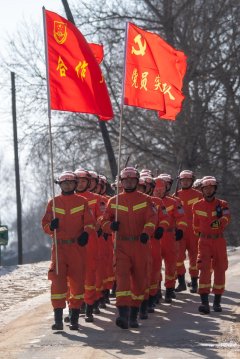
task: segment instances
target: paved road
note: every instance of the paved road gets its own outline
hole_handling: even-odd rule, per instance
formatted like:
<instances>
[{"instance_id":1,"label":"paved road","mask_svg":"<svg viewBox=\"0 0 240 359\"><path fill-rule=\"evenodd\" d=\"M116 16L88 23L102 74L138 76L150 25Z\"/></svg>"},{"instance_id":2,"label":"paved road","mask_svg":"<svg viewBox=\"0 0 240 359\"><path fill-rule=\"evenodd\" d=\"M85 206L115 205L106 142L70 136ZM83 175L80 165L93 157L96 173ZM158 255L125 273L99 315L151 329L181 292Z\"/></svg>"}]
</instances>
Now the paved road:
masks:
<instances>
[{"instance_id":1,"label":"paved road","mask_svg":"<svg viewBox=\"0 0 240 359\"><path fill-rule=\"evenodd\" d=\"M83 317L80 318L80 328L78 332L71 332L66 324L64 332L52 332L50 328L52 321L52 310L48 300L49 295L41 296L41 305L34 303L32 299L25 303L24 315L6 325L1 331L0 354L0 359L50 359L81 358L85 359L132 358L164 359L169 358L183 359L194 358L240 358L239 306L240 298L240 250L229 253L230 268L227 277L227 289L223 298L223 313L212 312L207 316L198 315L199 295L187 292L179 293L176 301L172 304L161 303L154 314L150 314L148 320L141 320L141 328L132 330L122 330L115 326L114 322L116 314L114 301L96 318L94 323L85 323Z\"/></svg>"}]
</instances>

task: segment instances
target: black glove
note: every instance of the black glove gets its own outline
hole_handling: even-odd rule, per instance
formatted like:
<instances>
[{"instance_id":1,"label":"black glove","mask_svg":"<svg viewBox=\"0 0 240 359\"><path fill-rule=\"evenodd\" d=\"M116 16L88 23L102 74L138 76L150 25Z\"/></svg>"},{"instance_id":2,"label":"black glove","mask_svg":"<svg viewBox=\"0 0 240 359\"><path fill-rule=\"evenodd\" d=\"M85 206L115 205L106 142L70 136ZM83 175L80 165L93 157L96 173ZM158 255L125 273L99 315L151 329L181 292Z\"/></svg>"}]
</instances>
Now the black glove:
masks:
<instances>
[{"instance_id":1,"label":"black glove","mask_svg":"<svg viewBox=\"0 0 240 359\"><path fill-rule=\"evenodd\" d=\"M99 228L97 231L97 236L100 237L101 236L103 231L102 232L102 228Z\"/></svg>"},{"instance_id":2,"label":"black glove","mask_svg":"<svg viewBox=\"0 0 240 359\"><path fill-rule=\"evenodd\" d=\"M78 237L77 241L79 245L83 247L84 246L88 243L88 237L89 237L88 233L84 231L85 232L81 232L83 233Z\"/></svg>"},{"instance_id":3,"label":"black glove","mask_svg":"<svg viewBox=\"0 0 240 359\"><path fill-rule=\"evenodd\" d=\"M217 229L220 227L220 221L218 220L216 220L212 222L210 226L212 227L210 228Z\"/></svg>"},{"instance_id":4,"label":"black glove","mask_svg":"<svg viewBox=\"0 0 240 359\"><path fill-rule=\"evenodd\" d=\"M149 239L149 235L145 233L141 233L140 238L141 243L146 244Z\"/></svg>"},{"instance_id":5,"label":"black glove","mask_svg":"<svg viewBox=\"0 0 240 359\"><path fill-rule=\"evenodd\" d=\"M183 230L179 229L176 229L175 232L175 237L176 241L178 241L182 239L183 235Z\"/></svg>"},{"instance_id":6,"label":"black glove","mask_svg":"<svg viewBox=\"0 0 240 359\"><path fill-rule=\"evenodd\" d=\"M222 212L223 212L221 207L222 206L218 205L216 207L216 216L219 218L221 218L223 214Z\"/></svg>"},{"instance_id":7,"label":"black glove","mask_svg":"<svg viewBox=\"0 0 240 359\"><path fill-rule=\"evenodd\" d=\"M108 233L103 233L103 237L106 242L108 239Z\"/></svg>"},{"instance_id":8,"label":"black glove","mask_svg":"<svg viewBox=\"0 0 240 359\"><path fill-rule=\"evenodd\" d=\"M111 222L111 223L110 227L112 231L118 231L119 229L120 222L118 221L115 221Z\"/></svg>"},{"instance_id":9,"label":"black glove","mask_svg":"<svg viewBox=\"0 0 240 359\"><path fill-rule=\"evenodd\" d=\"M154 234L154 238L158 240L161 238L162 238L164 232L164 228L163 227L159 227L155 230Z\"/></svg>"},{"instance_id":10,"label":"black glove","mask_svg":"<svg viewBox=\"0 0 240 359\"><path fill-rule=\"evenodd\" d=\"M56 218L52 219L52 220L50 224L50 230L53 231L59 227L59 218Z\"/></svg>"}]
</instances>

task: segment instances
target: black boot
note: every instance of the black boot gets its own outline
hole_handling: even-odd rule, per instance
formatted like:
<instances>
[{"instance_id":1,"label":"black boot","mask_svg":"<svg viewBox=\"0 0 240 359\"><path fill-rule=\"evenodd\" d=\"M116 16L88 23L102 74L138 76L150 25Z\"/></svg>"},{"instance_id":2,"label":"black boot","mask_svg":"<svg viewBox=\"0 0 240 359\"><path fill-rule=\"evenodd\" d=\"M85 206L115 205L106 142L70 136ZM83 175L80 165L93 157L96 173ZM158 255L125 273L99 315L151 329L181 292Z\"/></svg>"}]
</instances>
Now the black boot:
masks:
<instances>
[{"instance_id":1,"label":"black boot","mask_svg":"<svg viewBox=\"0 0 240 359\"><path fill-rule=\"evenodd\" d=\"M86 304L86 309L85 318L85 322L92 322L94 321L93 312L93 305Z\"/></svg>"},{"instance_id":2,"label":"black boot","mask_svg":"<svg viewBox=\"0 0 240 359\"><path fill-rule=\"evenodd\" d=\"M187 289L185 280L185 276L184 274L182 275L178 275L178 281L179 283L176 289L175 288L175 292L181 292L186 290Z\"/></svg>"},{"instance_id":3,"label":"black boot","mask_svg":"<svg viewBox=\"0 0 240 359\"><path fill-rule=\"evenodd\" d=\"M150 294L148 301L148 313L154 313L155 309L153 308L155 308L156 298L156 294L155 296L151 296Z\"/></svg>"},{"instance_id":4,"label":"black boot","mask_svg":"<svg viewBox=\"0 0 240 359\"><path fill-rule=\"evenodd\" d=\"M99 308L100 300L101 299L97 300L94 302L93 311L94 314L101 314L101 312Z\"/></svg>"},{"instance_id":5,"label":"black boot","mask_svg":"<svg viewBox=\"0 0 240 359\"><path fill-rule=\"evenodd\" d=\"M200 294L202 304L200 305L198 309L201 314L209 314L210 312L209 301L208 297L208 293L203 293L205 294Z\"/></svg>"},{"instance_id":6,"label":"black boot","mask_svg":"<svg viewBox=\"0 0 240 359\"><path fill-rule=\"evenodd\" d=\"M221 294L215 294L214 299L213 306L213 310L216 312L222 312L222 308L220 304L221 302Z\"/></svg>"},{"instance_id":7,"label":"black boot","mask_svg":"<svg viewBox=\"0 0 240 359\"><path fill-rule=\"evenodd\" d=\"M78 330L78 322L80 311L80 309L78 309L72 308L71 311L70 326L69 325L70 330Z\"/></svg>"},{"instance_id":8,"label":"black boot","mask_svg":"<svg viewBox=\"0 0 240 359\"><path fill-rule=\"evenodd\" d=\"M143 320L148 319L148 300L145 300L141 303L140 308L139 314L140 320L141 318ZM131 309L130 311L130 321L131 319Z\"/></svg>"},{"instance_id":9,"label":"black boot","mask_svg":"<svg viewBox=\"0 0 240 359\"><path fill-rule=\"evenodd\" d=\"M63 308L55 308L54 311L54 319L55 323L52 326L52 330L63 330Z\"/></svg>"},{"instance_id":10,"label":"black boot","mask_svg":"<svg viewBox=\"0 0 240 359\"><path fill-rule=\"evenodd\" d=\"M116 325L123 329L128 329L129 310L128 306L120 306L118 307L119 315L116 319Z\"/></svg>"},{"instance_id":11,"label":"black boot","mask_svg":"<svg viewBox=\"0 0 240 359\"><path fill-rule=\"evenodd\" d=\"M174 288L166 288L165 297L165 303L172 303L172 300L174 297L175 292L174 294Z\"/></svg>"},{"instance_id":12,"label":"black boot","mask_svg":"<svg viewBox=\"0 0 240 359\"><path fill-rule=\"evenodd\" d=\"M191 287L190 292L193 293L197 293L198 289L198 277L192 277L191 280Z\"/></svg>"},{"instance_id":13,"label":"black boot","mask_svg":"<svg viewBox=\"0 0 240 359\"><path fill-rule=\"evenodd\" d=\"M105 300L104 295L99 299L99 308L106 309L107 308Z\"/></svg>"},{"instance_id":14,"label":"black boot","mask_svg":"<svg viewBox=\"0 0 240 359\"><path fill-rule=\"evenodd\" d=\"M70 321L71 314L71 310L69 307L69 315L64 318L64 322L67 323L71 322Z\"/></svg>"},{"instance_id":15,"label":"black boot","mask_svg":"<svg viewBox=\"0 0 240 359\"><path fill-rule=\"evenodd\" d=\"M105 302L106 304L110 304L110 298L109 300L110 292L110 291L111 290L107 289L103 291Z\"/></svg>"},{"instance_id":16,"label":"black boot","mask_svg":"<svg viewBox=\"0 0 240 359\"><path fill-rule=\"evenodd\" d=\"M161 286L158 290L157 295L156 293L156 298L155 303L158 304L160 303L160 299L162 299L162 297Z\"/></svg>"},{"instance_id":17,"label":"black boot","mask_svg":"<svg viewBox=\"0 0 240 359\"><path fill-rule=\"evenodd\" d=\"M137 319L137 317L139 312L139 308L137 307L130 307L129 325L132 328L138 328L139 326Z\"/></svg>"},{"instance_id":18,"label":"black boot","mask_svg":"<svg viewBox=\"0 0 240 359\"><path fill-rule=\"evenodd\" d=\"M87 303L83 302L80 309L80 314L85 314L86 308L86 304Z\"/></svg>"}]
</instances>

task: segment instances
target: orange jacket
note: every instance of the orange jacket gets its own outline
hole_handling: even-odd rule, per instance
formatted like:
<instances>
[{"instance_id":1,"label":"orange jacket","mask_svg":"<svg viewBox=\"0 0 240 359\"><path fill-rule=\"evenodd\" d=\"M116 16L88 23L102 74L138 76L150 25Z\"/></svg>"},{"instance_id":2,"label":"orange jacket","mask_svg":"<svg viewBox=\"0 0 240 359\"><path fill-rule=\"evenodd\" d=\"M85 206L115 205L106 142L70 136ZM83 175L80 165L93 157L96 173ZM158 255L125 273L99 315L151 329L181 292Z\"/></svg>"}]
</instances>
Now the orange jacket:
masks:
<instances>
[{"instance_id":1,"label":"orange jacket","mask_svg":"<svg viewBox=\"0 0 240 359\"><path fill-rule=\"evenodd\" d=\"M102 215L105 209L105 207L100 195L93 193L94 192L84 191L86 192L75 193L79 196L82 196L87 200L89 208L90 208L96 220Z\"/></svg>"},{"instance_id":2,"label":"orange jacket","mask_svg":"<svg viewBox=\"0 0 240 359\"><path fill-rule=\"evenodd\" d=\"M178 191L177 196L181 201L185 214L185 219L189 226L190 227L192 227L192 219L193 215L192 212L192 208L193 204L202 199L202 193L199 191L195 189L191 188L183 190L184 189L182 189Z\"/></svg>"},{"instance_id":3,"label":"orange jacket","mask_svg":"<svg viewBox=\"0 0 240 359\"><path fill-rule=\"evenodd\" d=\"M117 218L120 223L118 234L118 236L139 236L142 232L147 233L150 237L154 232L157 221L157 210L155 206L152 202L150 197L138 191L133 192L129 193L122 192L124 193L119 194L118 201L118 216ZM103 216L102 225L103 231L107 233L111 233L110 226L111 222L115 220L116 202L116 195L115 197L110 198L107 204L106 210Z\"/></svg>"},{"instance_id":4,"label":"orange jacket","mask_svg":"<svg viewBox=\"0 0 240 359\"><path fill-rule=\"evenodd\" d=\"M187 223L185 219L185 215L184 210L181 203L179 199L171 197L172 196L165 196L162 200L165 207L170 218L170 223L169 227L172 228L182 229L184 231L187 227Z\"/></svg>"},{"instance_id":5,"label":"orange jacket","mask_svg":"<svg viewBox=\"0 0 240 359\"><path fill-rule=\"evenodd\" d=\"M57 239L77 239L82 232L86 231L90 234L94 232L95 234L95 220L90 210L87 202L85 198L76 194L70 195L60 195L55 197L55 217L59 219L59 227L56 231ZM53 203L52 198L48 203L45 214L42 220L42 227L45 232L53 237L53 231L50 230L50 224L53 217Z\"/></svg>"},{"instance_id":6,"label":"orange jacket","mask_svg":"<svg viewBox=\"0 0 240 359\"><path fill-rule=\"evenodd\" d=\"M162 227L165 229L169 227L170 225L170 218L168 214L165 206L162 199L158 197L150 197L155 205L156 205L158 212L157 211L158 217L157 227L158 226Z\"/></svg>"},{"instance_id":7,"label":"orange jacket","mask_svg":"<svg viewBox=\"0 0 240 359\"><path fill-rule=\"evenodd\" d=\"M193 205L193 229L196 234L201 233L202 236L207 235L217 235L222 236L223 231L224 231L226 226L230 223L230 213L229 208L227 202L219 199L214 198L214 200L208 203L204 198L199 201ZM218 219L217 215L216 208L219 204L222 210L222 217ZM219 221L219 224L211 226L211 223L215 221Z\"/></svg>"}]
</instances>

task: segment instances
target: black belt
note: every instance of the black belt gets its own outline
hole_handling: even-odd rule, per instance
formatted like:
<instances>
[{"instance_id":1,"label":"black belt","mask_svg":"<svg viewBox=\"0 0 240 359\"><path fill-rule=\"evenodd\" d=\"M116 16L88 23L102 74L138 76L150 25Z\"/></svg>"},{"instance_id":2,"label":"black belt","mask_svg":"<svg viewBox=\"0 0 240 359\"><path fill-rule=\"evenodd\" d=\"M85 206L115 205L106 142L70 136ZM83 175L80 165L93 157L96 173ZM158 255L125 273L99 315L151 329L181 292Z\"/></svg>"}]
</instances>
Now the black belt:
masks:
<instances>
[{"instance_id":1,"label":"black belt","mask_svg":"<svg viewBox=\"0 0 240 359\"><path fill-rule=\"evenodd\" d=\"M222 235L220 234L206 234L200 233L200 238L213 239L217 239L222 237Z\"/></svg>"},{"instance_id":2,"label":"black belt","mask_svg":"<svg viewBox=\"0 0 240 359\"><path fill-rule=\"evenodd\" d=\"M175 228L168 228L167 227L166 232L171 232L169 233L175 232Z\"/></svg>"},{"instance_id":3,"label":"black belt","mask_svg":"<svg viewBox=\"0 0 240 359\"><path fill-rule=\"evenodd\" d=\"M60 244L72 244L77 242L76 239L57 239L57 242Z\"/></svg>"},{"instance_id":4,"label":"black belt","mask_svg":"<svg viewBox=\"0 0 240 359\"><path fill-rule=\"evenodd\" d=\"M138 240L140 236L119 236L118 234L117 239L118 240L127 240L125 241L129 240L127 241L133 241Z\"/></svg>"}]
</instances>

